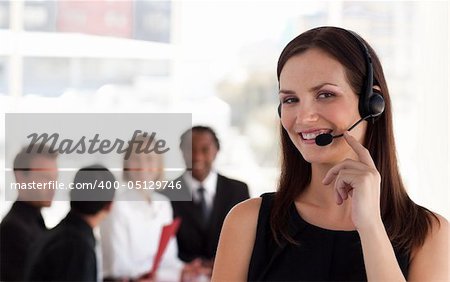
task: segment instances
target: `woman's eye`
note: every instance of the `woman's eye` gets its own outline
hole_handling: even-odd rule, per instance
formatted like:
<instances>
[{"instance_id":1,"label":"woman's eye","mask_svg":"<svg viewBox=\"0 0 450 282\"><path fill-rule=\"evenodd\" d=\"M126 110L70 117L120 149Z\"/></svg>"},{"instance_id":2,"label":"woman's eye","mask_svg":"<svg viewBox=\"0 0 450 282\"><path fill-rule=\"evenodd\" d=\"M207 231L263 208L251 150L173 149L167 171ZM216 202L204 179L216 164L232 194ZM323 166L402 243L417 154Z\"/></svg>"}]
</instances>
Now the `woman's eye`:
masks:
<instances>
[{"instance_id":1,"label":"woman's eye","mask_svg":"<svg viewBox=\"0 0 450 282\"><path fill-rule=\"evenodd\" d=\"M287 98L283 100L283 104L289 104L299 101L297 100L299 99L295 98L290 97L292 98Z\"/></svg>"},{"instance_id":2,"label":"woman's eye","mask_svg":"<svg viewBox=\"0 0 450 282\"><path fill-rule=\"evenodd\" d=\"M322 92L324 93L321 93L316 97L320 99L329 98L335 96L333 93L329 92Z\"/></svg>"}]
</instances>

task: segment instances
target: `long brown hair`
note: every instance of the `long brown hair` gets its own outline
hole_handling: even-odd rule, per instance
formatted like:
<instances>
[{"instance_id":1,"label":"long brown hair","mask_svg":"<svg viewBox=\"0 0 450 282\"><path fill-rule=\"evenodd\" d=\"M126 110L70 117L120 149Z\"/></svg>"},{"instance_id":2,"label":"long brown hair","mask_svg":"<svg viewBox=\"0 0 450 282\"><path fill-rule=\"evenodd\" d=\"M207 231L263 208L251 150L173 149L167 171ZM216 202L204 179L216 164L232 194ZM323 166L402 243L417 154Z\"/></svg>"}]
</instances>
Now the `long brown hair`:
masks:
<instances>
[{"instance_id":1,"label":"long brown hair","mask_svg":"<svg viewBox=\"0 0 450 282\"><path fill-rule=\"evenodd\" d=\"M428 231L431 227L431 216L437 217L428 210L416 204L408 197L398 169L393 129L391 101L380 61L374 51L363 39L359 38L367 47L372 60L374 75L374 85L380 86L385 102L385 112L373 123L369 121L364 140L364 146L368 149L381 176L380 206L382 219L389 237L395 248L410 252L413 247L417 247L423 244ZM343 65L346 77L353 91L359 95L366 79L366 65L363 51L354 34L346 30L335 27L323 27L306 31L295 38L285 47L280 56L277 68L277 76L279 82L281 72L286 62L292 57L300 54L311 48L317 48L329 54ZM280 126L282 152L281 173L277 191L271 213L271 229L276 242L280 245L282 240L297 244L288 230L288 206L292 205L295 199L304 191L311 181L311 164L306 161L292 142L284 128Z\"/></svg>"}]
</instances>

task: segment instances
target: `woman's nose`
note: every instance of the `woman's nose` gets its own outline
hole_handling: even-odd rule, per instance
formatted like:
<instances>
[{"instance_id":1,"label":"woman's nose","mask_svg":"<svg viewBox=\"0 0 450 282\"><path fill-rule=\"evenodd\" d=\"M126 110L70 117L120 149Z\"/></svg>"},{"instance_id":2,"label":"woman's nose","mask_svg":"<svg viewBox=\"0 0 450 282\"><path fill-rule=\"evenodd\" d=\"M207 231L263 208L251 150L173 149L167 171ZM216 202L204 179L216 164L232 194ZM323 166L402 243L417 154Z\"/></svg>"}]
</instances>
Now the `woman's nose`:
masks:
<instances>
[{"instance_id":1,"label":"woman's nose","mask_svg":"<svg viewBox=\"0 0 450 282\"><path fill-rule=\"evenodd\" d=\"M304 103L298 108L296 118L297 118L297 122L306 123L310 122L314 122L318 120L319 116L318 112L315 106L310 104L311 103Z\"/></svg>"}]
</instances>

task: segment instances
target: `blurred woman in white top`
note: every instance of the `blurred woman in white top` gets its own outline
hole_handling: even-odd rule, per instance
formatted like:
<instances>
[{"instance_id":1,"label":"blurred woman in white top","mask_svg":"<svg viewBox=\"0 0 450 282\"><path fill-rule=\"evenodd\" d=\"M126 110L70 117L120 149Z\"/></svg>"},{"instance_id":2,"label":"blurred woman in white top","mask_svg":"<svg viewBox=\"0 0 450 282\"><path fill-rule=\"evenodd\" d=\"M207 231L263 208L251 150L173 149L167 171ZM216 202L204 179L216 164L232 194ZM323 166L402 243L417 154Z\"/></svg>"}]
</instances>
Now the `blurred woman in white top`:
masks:
<instances>
[{"instance_id":1,"label":"blurred woman in white top","mask_svg":"<svg viewBox=\"0 0 450 282\"><path fill-rule=\"evenodd\" d=\"M140 183L141 187L150 186L150 182L163 180L163 159L161 154L152 153L136 153L137 142L133 142L132 151L127 160L124 154L123 167L123 180L122 191L117 194L110 216L104 221L100 228L103 259L103 277L107 280L138 280L179 281L183 265L177 256L176 238L171 238L161 261L158 272L154 274L150 273L158 247L163 226L172 223L172 209L168 198L152 190L136 189ZM141 148L145 148L152 140L144 135L139 135L134 141L142 141Z\"/></svg>"}]
</instances>

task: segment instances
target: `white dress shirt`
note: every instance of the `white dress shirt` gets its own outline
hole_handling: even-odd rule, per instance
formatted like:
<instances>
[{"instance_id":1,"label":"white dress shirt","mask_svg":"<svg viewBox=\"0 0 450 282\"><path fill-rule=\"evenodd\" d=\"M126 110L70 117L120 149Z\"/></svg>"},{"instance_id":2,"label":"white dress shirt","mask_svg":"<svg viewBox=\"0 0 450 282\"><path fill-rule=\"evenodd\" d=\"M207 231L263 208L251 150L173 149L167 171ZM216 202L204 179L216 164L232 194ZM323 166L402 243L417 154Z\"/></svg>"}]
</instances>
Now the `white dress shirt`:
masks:
<instances>
[{"instance_id":1,"label":"white dress shirt","mask_svg":"<svg viewBox=\"0 0 450 282\"><path fill-rule=\"evenodd\" d=\"M142 190L128 190L118 195L113 204L111 212L100 226L103 258L103 277L119 278L123 277L136 278L150 271L153 263L154 255L156 254L161 234L162 227L172 222L172 210L169 199L158 193L150 193L151 202L149 201L145 194ZM177 257L177 248L175 237L170 239L169 243L162 259L157 275L157 281L179 281L181 271L183 264ZM142 201L135 201L136 197L141 197Z\"/></svg>"},{"instance_id":2,"label":"white dress shirt","mask_svg":"<svg viewBox=\"0 0 450 282\"><path fill-rule=\"evenodd\" d=\"M206 205L208 210L211 211L213 204L214 198L216 193L216 189L218 176L217 172L211 170L210 172L203 182L200 182L192 177L192 172L185 172L183 175L183 179L187 185L191 190L194 202L199 203L200 201L198 189L201 187L205 188L204 194Z\"/></svg>"}]
</instances>

